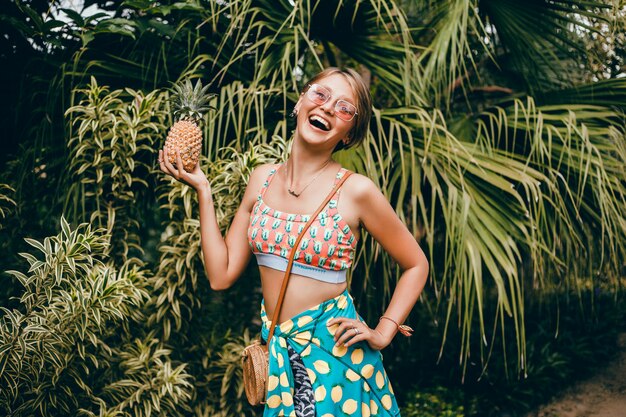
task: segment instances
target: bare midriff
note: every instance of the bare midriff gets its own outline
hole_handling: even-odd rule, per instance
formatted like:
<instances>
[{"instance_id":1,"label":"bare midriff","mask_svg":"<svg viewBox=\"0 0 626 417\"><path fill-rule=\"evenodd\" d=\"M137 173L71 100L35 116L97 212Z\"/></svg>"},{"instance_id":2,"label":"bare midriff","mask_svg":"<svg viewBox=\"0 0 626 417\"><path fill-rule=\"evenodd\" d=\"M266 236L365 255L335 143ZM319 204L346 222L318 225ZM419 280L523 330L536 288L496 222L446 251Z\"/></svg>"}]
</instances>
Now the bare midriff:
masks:
<instances>
[{"instance_id":1,"label":"bare midriff","mask_svg":"<svg viewBox=\"0 0 626 417\"><path fill-rule=\"evenodd\" d=\"M280 315L278 322L281 323L308 309L328 300L338 296L347 288L347 283L331 283L323 282L307 277L295 274L291 274ZM272 319L281 288L285 272L259 265L266 312L268 319Z\"/></svg>"}]
</instances>

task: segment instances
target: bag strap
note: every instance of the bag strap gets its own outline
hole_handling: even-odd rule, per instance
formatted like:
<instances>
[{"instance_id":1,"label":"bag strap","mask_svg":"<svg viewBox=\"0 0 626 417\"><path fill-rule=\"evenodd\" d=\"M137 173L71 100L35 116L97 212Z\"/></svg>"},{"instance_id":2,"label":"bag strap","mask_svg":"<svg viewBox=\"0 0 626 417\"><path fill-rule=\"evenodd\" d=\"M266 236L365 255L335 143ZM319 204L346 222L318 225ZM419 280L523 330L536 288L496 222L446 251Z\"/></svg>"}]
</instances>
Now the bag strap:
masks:
<instances>
[{"instance_id":1,"label":"bag strap","mask_svg":"<svg viewBox=\"0 0 626 417\"><path fill-rule=\"evenodd\" d=\"M267 341L268 345L274 334L275 327L279 317L290 276L290 274L299 243L307 230L338 189L353 172L345 171L344 175L336 184L328 195L309 220L305 225L302 231L297 238L290 254L289 261L286 269L277 303L270 326L271 326L269 335Z\"/></svg>"}]
</instances>

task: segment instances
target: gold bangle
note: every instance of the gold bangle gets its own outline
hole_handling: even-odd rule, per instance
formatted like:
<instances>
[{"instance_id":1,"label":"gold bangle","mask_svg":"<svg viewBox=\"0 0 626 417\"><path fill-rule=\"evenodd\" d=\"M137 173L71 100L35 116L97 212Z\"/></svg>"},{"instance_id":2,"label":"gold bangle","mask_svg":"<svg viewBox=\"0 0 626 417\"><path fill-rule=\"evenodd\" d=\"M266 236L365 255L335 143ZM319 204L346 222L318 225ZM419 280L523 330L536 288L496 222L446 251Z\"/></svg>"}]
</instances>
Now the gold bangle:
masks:
<instances>
[{"instance_id":1,"label":"gold bangle","mask_svg":"<svg viewBox=\"0 0 626 417\"><path fill-rule=\"evenodd\" d=\"M407 337L410 337L414 331L412 328L407 325L402 324L402 325L398 324L395 320L389 317L385 316L381 316L379 320L386 319L392 321L397 327L398 331L402 334Z\"/></svg>"}]
</instances>

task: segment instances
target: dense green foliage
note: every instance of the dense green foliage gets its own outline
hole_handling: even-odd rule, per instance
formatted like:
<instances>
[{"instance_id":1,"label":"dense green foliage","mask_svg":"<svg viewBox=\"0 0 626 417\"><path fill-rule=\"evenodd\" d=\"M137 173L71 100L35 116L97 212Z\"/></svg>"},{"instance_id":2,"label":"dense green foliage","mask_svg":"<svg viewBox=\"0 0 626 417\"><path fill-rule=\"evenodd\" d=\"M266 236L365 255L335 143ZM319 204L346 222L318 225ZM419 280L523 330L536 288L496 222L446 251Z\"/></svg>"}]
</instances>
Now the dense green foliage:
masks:
<instances>
[{"instance_id":1,"label":"dense green foliage","mask_svg":"<svg viewBox=\"0 0 626 417\"><path fill-rule=\"evenodd\" d=\"M424 380L402 378L402 370L417 369L438 383L488 381L515 396L508 401L487 397L480 412L527 404L534 387L548 387L555 382L545 369L560 369L559 381L567 380L570 362L590 357L604 346L591 345L578 357L566 348L588 340L581 333L555 347L544 341L559 328L553 321L536 328L534 310L565 294L575 294L589 332L609 344L611 333L597 321L587 287L620 290L626 249L626 158L625 129L626 78L619 76L624 63L624 7L610 2L465 0L430 2L249 0L232 2L127 0L121 3L87 0L98 12L63 9L64 3L30 0L4 2L0 17L7 30L0 42L0 60L6 70L2 116L7 146L0 159L0 270L6 271L0 291L0 386L0 413L11 415L159 415L236 416L253 414L243 399L237 355L258 328L259 290L253 265L233 288L223 294L211 291L205 278L200 248L196 197L190 188L159 174L154 160L172 120L168 88L178 80L200 78L210 85L212 110L205 117L202 165L212 184L220 228L225 231L238 205L250 173L258 164L285 159L292 122L286 118L305 79L326 65L355 66L371 85L375 107L370 134L362 148L336 154L344 166L373 178L430 257L431 279L410 320L420 337L394 342L385 357L408 413L468 413L476 405L465 400L462 404L435 388L430 391L441 401L441 409L428 411L419 405L430 396L408 393L410 385ZM394 261L365 233L350 283L362 315L373 322L387 304L400 271ZM599 297L608 315L618 299Z\"/></svg>"},{"instance_id":2,"label":"dense green foliage","mask_svg":"<svg viewBox=\"0 0 626 417\"><path fill-rule=\"evenodd\" d=\"M471 407L467 410L463 404L464 400L464 395L462 391L449 390L442 387L435 387L431 392L420 390L413 392L407 400L409 404L403 411L403 416L408 417L464 417L468 415L473 415L475 408Z\"/></svg>"}]
</instances>

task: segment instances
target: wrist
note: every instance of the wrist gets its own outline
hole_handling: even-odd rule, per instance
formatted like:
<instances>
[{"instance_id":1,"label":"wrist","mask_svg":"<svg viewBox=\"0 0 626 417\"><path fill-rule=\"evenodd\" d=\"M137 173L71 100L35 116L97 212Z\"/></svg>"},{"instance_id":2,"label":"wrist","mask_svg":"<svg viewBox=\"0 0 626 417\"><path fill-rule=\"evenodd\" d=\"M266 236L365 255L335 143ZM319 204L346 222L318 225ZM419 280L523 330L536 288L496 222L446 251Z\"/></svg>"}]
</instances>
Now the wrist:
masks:
<instances>
[{"instance_id":1,"label":"wrist","mask_svg":"<svg viewBox=\"0 0 626 417\"><path fill-rule=\"evenodd\" d=\"M385 347L390 344L395 336L396 332L395 326L390 326L383 321L378 323L378 324L374 330L379 334L384 342Z\"/></svg>"},{"instance_id":2,"label":"wrist","mask_svg":"<svg viewBox=\"0 0 626 417\"><path fill-rule=\"evenodd\" d=\"M199 196L210 196L211 194L211 188L208 179L195 188Z\"/></svg>"},{"instance_id":3,"label":"wrist","mask_svg":"<svg viewBox=\"0 0 626 417\"><path fill-rule=\"evenodd\" d=\"M380 330L377 328L373 330L380 335L382 341L380 349L381 350L390 345L393 339L394 335L395 332L388 334L390 333L385 333Z\"/></svg>"},{"instance_id":4,"label":"wrist","mask_svg":"<svg viewBox=\"0 0 626 417\"><path fill-rule=\"evenodd\" d=\"M398 323L398 321L397 321L392 318L384 315L379 318L379 325L383 323L381 322L387 322L385 323L392 322L395 327L394 334L395 336L395 331L399 331L402 334L407 337L410 337L414 331L412 328L407 325Z\"/></svg>"}]
</instances>

